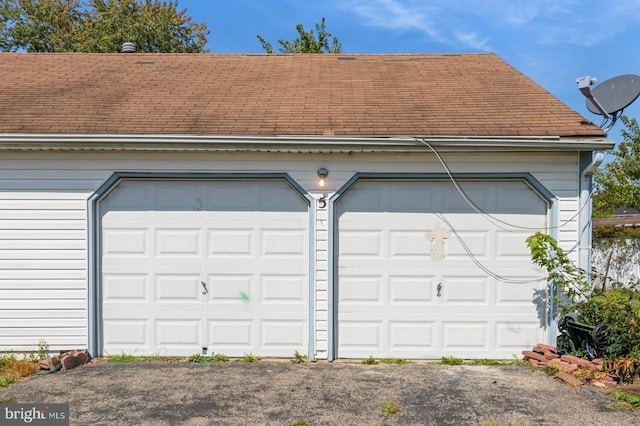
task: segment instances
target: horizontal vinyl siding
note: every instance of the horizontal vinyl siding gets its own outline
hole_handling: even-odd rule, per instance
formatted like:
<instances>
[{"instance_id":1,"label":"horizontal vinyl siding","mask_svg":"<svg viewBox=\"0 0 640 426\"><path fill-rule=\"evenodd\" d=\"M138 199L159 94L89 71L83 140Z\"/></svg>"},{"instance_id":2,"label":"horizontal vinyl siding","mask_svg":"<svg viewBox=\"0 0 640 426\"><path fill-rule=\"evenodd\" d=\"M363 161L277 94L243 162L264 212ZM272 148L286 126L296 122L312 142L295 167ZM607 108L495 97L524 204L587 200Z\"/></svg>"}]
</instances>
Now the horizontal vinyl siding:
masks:
<instances>
[{"instance_id":1,"label":"horizontal vinyl siding","mask_svg":"<svg viewBox=\"0 0 640 426\"><path fill-rule=\"evenodd\" d=\"M53 350L87 347L87 243L86 200L115 171L139 172L287 172L299 184L317 198L323 193L330 196L358 172L393 173L444 173L444 168L432 153L418 154L373 154L197 153L155 152L127 153L49 153L34 152L30 153L4 153L0 159L0 290L3 295L0 305L0 350L34 350L41 339L45 340ZM572 247L577 236L578 153L514 153L464 154L442 153L443 158L453 173L530 172L559 198L559 238L563 247ZM328 256L329 242L327 209L316 211L315 290L315 310L316 356L321 359L327 356L330 314ZM321 166L328 169L327 188L317 188L317 171Z\"/></svg>"},{"instance_id":2,"label":"horizontal vinyl siding","mask_svg":"<svg viewBox=\"0 0 640 426\"><path fill-rule=\"evenodd\" d=\"M40 180L33 180L33 172L21 173L15 170L3 170L0 185L5 191L0 190L0 304L0 351L12 350L23 351L35 350L40 341L44 341L54 350L86 347L87 296L86 284L86 194L68 190L82 185L75 183L61 186L56 178L62 171L45 173Z\"/></svg>"}]
</instances>

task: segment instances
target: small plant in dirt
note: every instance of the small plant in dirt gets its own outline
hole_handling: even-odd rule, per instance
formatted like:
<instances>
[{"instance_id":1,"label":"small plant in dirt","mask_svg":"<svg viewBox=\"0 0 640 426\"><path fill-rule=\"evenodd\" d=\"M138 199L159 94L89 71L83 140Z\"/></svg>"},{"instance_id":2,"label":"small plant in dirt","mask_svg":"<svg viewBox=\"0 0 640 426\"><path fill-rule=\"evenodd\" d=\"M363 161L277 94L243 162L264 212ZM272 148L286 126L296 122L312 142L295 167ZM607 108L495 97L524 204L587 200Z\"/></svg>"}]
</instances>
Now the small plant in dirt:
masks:
<instances>
[{"instance_id":1,"label":"small plant in dirt","mask_svg":"<svg viewBox=\"0 0 640 426\"><path fill-rule=\"evenodd\" d=\"M379 364L379 361L372 356L369 356L369 357L362 360L361 363L367 365L374 365Z\"/></svg>"},{"instance_id":2,"label":"small plant in dirt","mask_svg":"<svg viewBox=\"0 0 640 426\"><path fill-rule=\"evenodd\" d=\"M188 357L187 360L189 362L200 363L206 361L207 359L205 356L198 353L197 353Z\"/></svg>"},{"instance_id":3,"label":"small plant in dirt","mask_svg":"<svg viewBox=\"0 0 640 426\"><path fill-rule=\"evenodd\" d=\"M9 404L16 403L17 401L17 399L13 397L9 397L11 398L0 398L0 404Z\"/></svg>"},{"instance_id":4,"label":"small plant in dirt","mask_svg":"<svg viewBox=\"0 0 640 426\"><path fill-rule=\"evenodd\" d=\"M636 395L632 395L627 393L618 391L613 391L610 395L614 397L619 403L612 404L611 407L614 408L630 409L631 410L640 411L640 396Z\"/></svg>"},{"instance_id":5,"label":"small plant in dirt","mask_svg":"<svg viewBox=\"0 0 640 426\"><path fill-rule=\"evenodd\" d=\"M382 364L392 364L403 365L410 364L410 362L405 359L401 358L383 358L378 361Z\"/></svg>"},{"instance_id":6,"label":"small plant in dirt","mask_svg":"<svg viewBox=\"0 0 640 426\"><path fill-rule=\"evenodd\" d=\"M209 358L211 362L225 362L229 361L229 358L226 356L222 354L217 354L213 353Z\"/></svg>"},{"instance_id":7,"label":"small plant in dirt","mask_svg":"<svg viewBox=\"0 0 640 426\"><path fill-rule=\"evenodd\" d=\"M461 358L457 358L452 356L446 357L443 356L440 361L441 364L446 365L461 365L463 364L463 360Z\"/></svg>"},{"instance_id":8,"label":"small plant in dirt","mask_svg":"<svg viewBox=\"0 0 640 426\"><path fill-rule=\"evenodd\" d=\"M389 401L384 403L381 407L381 414L383 418L379 424L379 426L387 426L388 424L387 422L391 416L400 413L401 408L397 401Z\"/></svg>"},{"instance_id":9,"label":"small plant in dirt","mask_svg":"<svg viewBox=\"0 0 640 426\"><path fill-rule=\"evenodd\" d=\"M559 368L551 366L546 366L544 367L544 371L547 375L551 376L554 375L560 371Z\"/></svg>"},{"instance_id":10,"label":"small plant in dirt","mask_svg":"<svg viewBox=\"0 0 640 426\"><path fill-rule=\"evenodd\" d=\"M258 362L260 359L258 356L251 353L245 353L243 357L240 360L241 362L252 363Z\"/></svg>"},{"instance_id":11,"label":"small plant in dirt","mask_svg":"<svg viewBox=\"0 0 640 426\"><path fill-rule=\"evenodd\" d=\"M11 376L0 376L0 387L5 387L10 385L11 384L15 383L16 379L15 377Z\"/></svg>"},{"instance_id":12,"label":"small plant in dirt","mask_svg":"<svg viewBox=\"0 0 640 426\"><path fill-rule=\"evenodd\" d=\"M527 361L522 358L521 358L516 354L512 354L512 359L510 362L511 365L522 366L526 366L524 365L530 366L530 365Z\"/></svg>"},{"instance_id":13,"label":"small plant in dirt","mask_svg":"<svg viewBox=\"0 0 640 426\"><path fill-rule=\"evenodd\" d=\"M37 351L39 360L44 360L48 358L49 356L49 344L43 339L41 339L38 343L38 349Z\"/></svg>"},{"instance_id":14,"label":"small plant in dirt","mask_svg":"<svg viewBox=\"0 0 640 426\"><path fill-rule=\"evenodd\" d=\"M470 366L471 365L476 365L493 366L497 366L511 364L511 362L510 361L506 361L490 359L476 359L469 361Z\"/></svg>"},{"instance_id":15,"label":"small plant in dirt","mask_svg":"<svg viewBox=\"0 0 640 426\"><path fill-rule=\"evenodd\" d=\"M295 351L293 360L291 361L294 363L304 363L307 359L307 355L300 354L298 351Z\"/></svg>"},{"instance_id":16,"label":"small plant in dirt","mask_svg":"<svg viewBox=\"0 0 640 426\"><path fill-rule=\"evenodd\" d=\"M131 363L136 361L136 357L133 355L122 352L121 354L115 355L109 355L107 356L107 360L108 362L117 363Z\"/></svg>"},{"instance_id":17,"label":"small plant in dirt","mask_svg":"<svg viewBox=\"0 0 640 426\"><path fill-rule=\"evenodd\" d=\"M289 426L309 426L309 423L307 422L303 419L298 419L289 424L291 425Z\"/></svg>"}]
</instances>

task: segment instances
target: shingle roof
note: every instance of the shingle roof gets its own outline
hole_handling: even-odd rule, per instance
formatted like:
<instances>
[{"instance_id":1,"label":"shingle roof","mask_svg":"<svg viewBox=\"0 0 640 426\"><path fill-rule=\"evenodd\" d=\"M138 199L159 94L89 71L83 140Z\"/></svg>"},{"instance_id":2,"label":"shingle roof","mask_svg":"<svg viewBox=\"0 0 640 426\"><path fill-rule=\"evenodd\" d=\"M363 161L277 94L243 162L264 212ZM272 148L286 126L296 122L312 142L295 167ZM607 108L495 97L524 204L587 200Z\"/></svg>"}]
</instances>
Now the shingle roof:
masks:
<instances>
[{"instance_id":1,"label":"shingle roof","mask_svg":"<svg viewBox=\"0 0 640 426\"><path fill-rule=\"evenodd\" d=\"M532 81L493 54L310 55L130 54L43 54L1 53L0 58L0 133L238 135L440 136L588 136L603 137L605 133Z\"/></svg>"}]
</instances>

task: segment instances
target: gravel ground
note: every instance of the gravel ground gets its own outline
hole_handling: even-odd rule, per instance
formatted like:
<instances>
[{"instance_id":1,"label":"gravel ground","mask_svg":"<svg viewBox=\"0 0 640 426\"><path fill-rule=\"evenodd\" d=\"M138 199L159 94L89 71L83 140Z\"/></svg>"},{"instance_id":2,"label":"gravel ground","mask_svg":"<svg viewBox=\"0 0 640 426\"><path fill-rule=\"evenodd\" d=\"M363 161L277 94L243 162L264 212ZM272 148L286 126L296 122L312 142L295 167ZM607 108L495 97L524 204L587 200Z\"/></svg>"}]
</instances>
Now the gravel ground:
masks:
<instances>
[{"instance_id":1,"label":"gravel ground","mask_svg":"<svg viewBox=\"0 0 640 426\"><path fill-rule=\"evenodd\" d=\"M492 421L500 425L640 425L640 413L609 408L612 398L594 387L571 388L540 372L521 366L449 366L430 364L392 365L366 365L346 363L315 363L295 364L282 362L263 361L252 364L232 362L208 365L188 363L136 363L130 364L94 363L74 369L19 382L0 392L0 398L14 398L23 403L50 403L69 402L71 425L290 425L301 418L309 425L379 425L384 419L380 408L386 403L396 401L402 411L386 418L388 425L478 425Z\"/></svg>"}]
</instances>

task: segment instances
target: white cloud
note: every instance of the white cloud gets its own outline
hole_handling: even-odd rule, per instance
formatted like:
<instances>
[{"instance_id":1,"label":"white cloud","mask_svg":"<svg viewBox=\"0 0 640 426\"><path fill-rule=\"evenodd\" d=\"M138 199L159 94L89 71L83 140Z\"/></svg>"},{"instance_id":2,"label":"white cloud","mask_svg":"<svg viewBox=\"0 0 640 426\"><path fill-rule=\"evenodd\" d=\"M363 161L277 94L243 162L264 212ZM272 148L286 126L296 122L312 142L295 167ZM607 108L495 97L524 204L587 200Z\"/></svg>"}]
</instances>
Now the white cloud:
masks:
<instances>
[{"instance_id":1,"label":"white cloud","mask_svg":"<svg viewBox=\"0 0 640 426\"><path fill-rule=\"evenodd\" d=\"M456 39L464 45L472 48L478 50L484 51L488 51L492 50L491 46L488 43L490 38L486 37L482 38L475 32L469 33L458 33L454 34Z\"/></svg>"},{"instance_id":2,"label":"white cloud","mask_svg":"<svg viewBox=\"0 0 640 426\"><path fill-rule=\"evenodd\" d=\"M347 0L343 7L362 18L365 24L393 30L419 31L440 44L456 44L478 50L490 50L489 40L520 38L528 42L546 45L561 44L580 46L591 46L604 41L629 28L640 24L640 0L564 0L472 0Z\"/></svg>"},{"instance_id":3,"label":"white cloud","mask_svg":"<svg viewBox=\"0 0 640 426\"><path fill-rule=\"evenodd\" d=\"M365 23L371 25L383 28L398 30L414 30L419 31L427 35L432 39L443 42L444 38L440 35L432 21L428 19L424 12L424 8L417 8L398 0L351 0L346 3L345 8L360 16L365 19Z\"/></svg>"}]
</instances>

